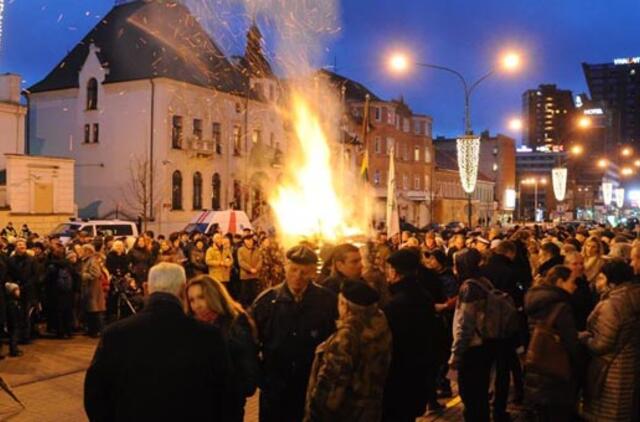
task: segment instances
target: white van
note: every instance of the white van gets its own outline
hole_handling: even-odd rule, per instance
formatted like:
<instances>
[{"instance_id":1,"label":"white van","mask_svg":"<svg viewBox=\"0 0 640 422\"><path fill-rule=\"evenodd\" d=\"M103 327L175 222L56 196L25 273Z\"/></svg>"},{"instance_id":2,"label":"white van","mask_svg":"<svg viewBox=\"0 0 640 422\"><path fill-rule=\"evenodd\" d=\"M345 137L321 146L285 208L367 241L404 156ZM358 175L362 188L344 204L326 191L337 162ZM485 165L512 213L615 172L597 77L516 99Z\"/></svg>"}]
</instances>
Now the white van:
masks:
<instances>
[{"instance_id":1,"label":"white van","mask_svg":"<svg viewBox=\"0 0 640 422\"><path fill-rule=\"evenodd\" d=\"M137 225L133 222L121 220L73 220L66 223L59 224L49 235L53 237L58 237L64 245L78 232L84 232L93 237L98 235L120 237L135 238L139 236Z\"/></svg>"},{"instance_id":2,"label":"white van","mask_svg":"<svg viewBox=\"0 0 640 422\"><path fill-rule=\"evenodd\" d=\"M204 210L197 214L183 230L188 233L197 232L210 235L219 229L223 234L230 233L241 233L245 229L253 230L253 226L245 212L238 210L232 210L216 211Z\"/></svg>"}]
</instances>

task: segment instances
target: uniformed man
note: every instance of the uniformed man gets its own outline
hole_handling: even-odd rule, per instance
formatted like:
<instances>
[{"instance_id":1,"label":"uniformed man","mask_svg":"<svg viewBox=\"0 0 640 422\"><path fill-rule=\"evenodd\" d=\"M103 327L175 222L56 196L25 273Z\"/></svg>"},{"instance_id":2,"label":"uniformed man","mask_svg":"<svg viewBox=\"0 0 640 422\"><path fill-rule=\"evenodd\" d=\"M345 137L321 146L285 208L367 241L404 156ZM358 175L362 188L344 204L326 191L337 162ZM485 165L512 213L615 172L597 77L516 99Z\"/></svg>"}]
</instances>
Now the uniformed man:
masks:
<instances>
[{"instance_id":1,"label":"uniformed man","mask_svg":"<svg viewBox=\"0 0 640 422\"><path fill-rule=\"evenodd\" d=\"M336 296L328 290L312 282L316 272L317 256L309 247L300 245L292 248L286 253L285 282L262 293L256 300L251 309L252 315L256 323L262 357L263 378L261 382L260 409L260 422L300 422L304 416L305 394L316 347L335 331L335 322L337 318Z\"/></svg>"},{"instance_id":2,"label":"uniformed man","mask_svg":"<svg viewBox=\"0 0 640 422\"><path fill-rule=\"evenodd\" d=\"M346 280L342 286L338 302L339 316L337 331L317 348L307 391L305 422L324 421L376 422L381 420L383 393L391 358L392 339L390 330L385 316L378 306L379 294L365 283L353 280Z\"/></svg>"}]
</instances>

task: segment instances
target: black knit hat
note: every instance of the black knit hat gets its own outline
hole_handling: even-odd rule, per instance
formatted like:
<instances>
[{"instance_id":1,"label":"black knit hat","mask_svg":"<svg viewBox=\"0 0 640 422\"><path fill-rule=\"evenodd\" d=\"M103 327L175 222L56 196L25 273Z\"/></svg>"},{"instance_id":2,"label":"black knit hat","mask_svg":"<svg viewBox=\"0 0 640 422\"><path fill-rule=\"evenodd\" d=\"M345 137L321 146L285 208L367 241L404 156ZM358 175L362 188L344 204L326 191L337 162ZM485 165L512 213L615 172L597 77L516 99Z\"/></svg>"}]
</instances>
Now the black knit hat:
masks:
<instances>
[{"instance_id":1,"label":"black knit hat","mask_svg":"<svg viewBox=\"0 0 640 422\"><path fill-rule=\"evenodd\" d=\"M390 264L397 272L403 274L407 274L413 271L417 270L420 264L420 258L419 253L415 249L409 248L404 248L394 252L387 258L386 262Z\"/></svg>"},{"instance_id":2,"label":"black knit hat","mask_svg":"<svg viewBox=\"0 0 640 422\"><path fill-rule=\"evenodd\" d=\"M286 256L287 259L297 264L306 265L316 264L318 260L316 253L310 248L302 245L298 245L293 247L287 251Z\"/></svg>"},{"instance_id":3,"label":"black knit hat","mask_svg":"<svg viewBox=\"0 0 640 422\"><path fill-rule=\"evenodd\" d=\"M362 281L356 281L348 280L342 285L341 293L346 300L360 306L369 306L378 302L379 298L379 293Z\"/></svg>"},{"instance_id":4,"label":"black knit hat","mask_svg":"<svg viewBox=\"0 0 640 422\"><path fill-rule=\"evenodd\" d=\"M434 257L439 264L445 266L449 264L449 259L443 251L439 249L435 249L435 250L429 252L430 255Z\"/></svg>"}]
</instances>

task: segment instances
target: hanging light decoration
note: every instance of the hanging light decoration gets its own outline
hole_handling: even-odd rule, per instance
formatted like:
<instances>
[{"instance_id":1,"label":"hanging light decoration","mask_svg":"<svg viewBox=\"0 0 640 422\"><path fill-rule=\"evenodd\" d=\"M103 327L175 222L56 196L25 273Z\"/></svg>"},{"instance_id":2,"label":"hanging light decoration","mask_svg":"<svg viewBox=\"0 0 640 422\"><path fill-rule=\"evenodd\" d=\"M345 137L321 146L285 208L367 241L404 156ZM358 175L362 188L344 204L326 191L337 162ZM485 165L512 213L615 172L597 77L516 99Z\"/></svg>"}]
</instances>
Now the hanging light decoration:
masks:
<instances>
[{"instance_id":1,"label":"hanging light decoration","mask_svg":"<svg viewBox=\"0 0 640 422\"><path fill-rule=\"evenodd\" d=\"M611 182L606 181L602 183L602 188L603 200L605 205L608 206L610 205L612 201L613 191L613 183Z\"/></svg>"},{"instance_id":2,"label":"hanging light decoration","mask_svg":"<svg viewBox=\"0 0 640 422\"><path fill-rule=\"evenodd\" d=\"M560 202L565 199L567 180L567 168L560 167L552 169L552 175L553 189L556 200Z\"/></svg>"},{"instance_id":3,"label":"hanging light decoration","mask_svg":"<svg viewBox=\"0 0 640 422\"><path fill-rule=\"evenodd\" d=\"M623 188L618 188L614 190L615 202L618 208L622 208L624 204L624 199L625 189Z\"/></svg>"},{"instance_id":4,"label":"hanging light decoration","mask_svg":"<svg viewBox=\"0 0 640 422\"><path fill-rule=\"evenodd\" d=\"M2 44L3 26L3 20L5 4L4 0L0 0L0 50L2 50Z\"/></svg>"},{"instance_id":5,"label":"hanging light decoration","mask_svg":"<svg viewBox=\"0 0 640 422\"><path fill-rule=\"evenodd\" d=\"M462 187L465 192L469 194L473 193L475 189L477 179L480 143L480 138L473 135L465 135L457 139L457 156L459 172Z\"/></svg>"}]
</instances>

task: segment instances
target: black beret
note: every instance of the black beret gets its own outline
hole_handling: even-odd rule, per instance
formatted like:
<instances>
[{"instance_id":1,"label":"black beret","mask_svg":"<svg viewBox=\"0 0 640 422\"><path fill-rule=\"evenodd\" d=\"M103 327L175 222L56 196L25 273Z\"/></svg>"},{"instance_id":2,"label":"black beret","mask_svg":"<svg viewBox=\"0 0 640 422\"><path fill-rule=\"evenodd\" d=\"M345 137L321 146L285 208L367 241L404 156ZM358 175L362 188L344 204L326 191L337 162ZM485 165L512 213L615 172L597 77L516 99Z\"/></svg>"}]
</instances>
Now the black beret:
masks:
<instances>
[{"instance_id":1,"label":"black beret","mask_svg":"<svg viewBox=\"0 0 640 422\"><path fill-rule=\"evenodd\" d=\"M360 306L369 306L379 301L379 293L362 281L347 280L342 286L341 293L346 300Z\"/></svg>"},{"instance_id":2,"label":"black beret","mask_svg":"<svg viewBox=\"0 0 640 422\"><path fill-rule=\"evenodd\" d=\"M388 257L386 261L397 271L401 273L405 273L417 270L420 264L420 258L418 253L414 249L408 248L404 248L394 252Z\"/></svg>"},{"instance_id":3,"label":"black beret","mask_svg":"<svg viewBox=\"0 0 640 422\"><path fill-rule=\"evenodd\" d=\"M302 245L298 245L293 247L287 251L286 255L287 259L297 264L305 265L316 264L318 260L316 253L310 248Z\"/></svg>"},{"instance_id":4,"label":"black beret","mask_svg":"<svg viewBox=\"0 0 640 422\"><path fill-rule=\"evenodd\" d=\"M434 249L436 250L430 251L430 255L434 257L439 264L444 266L448 264L449 260L449 259L443 251L439 249Z\"/></svg>"}]
</instances>

